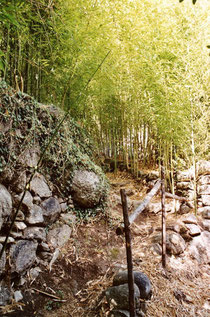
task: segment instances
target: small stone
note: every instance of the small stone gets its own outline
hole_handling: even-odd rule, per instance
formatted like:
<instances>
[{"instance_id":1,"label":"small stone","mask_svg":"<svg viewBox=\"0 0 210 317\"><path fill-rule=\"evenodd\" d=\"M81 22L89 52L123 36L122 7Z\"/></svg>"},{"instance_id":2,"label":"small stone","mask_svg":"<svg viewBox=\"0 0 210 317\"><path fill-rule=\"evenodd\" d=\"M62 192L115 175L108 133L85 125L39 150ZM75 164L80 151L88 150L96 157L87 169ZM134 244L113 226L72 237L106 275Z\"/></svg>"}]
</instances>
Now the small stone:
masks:
<instances>
[{"instance_id":1,"label":"small stone","mask_svg":"<svg viewBox=\"0 0 210 317\"><path fill-rule=\"evenodd\" d=\"M50 252L50 248L48 244L44 242L40 242L42 243L38 246L43 250L41 251Z\"/></svg>"},{"instance_id":2,"label":"small stone","mask_svg":"<svg viewBox=\"0 0 210 317\"><path fill-rule=\"evenodd\" d=\"M199 235L201 232L200 228L198 228L200 227L194 224L186 224L187 229L189 230L189 234L194 237L195 236Z\"/></svg>"},{"instance_id":3,"label":"small stone","mask_svg":"<svg viewBox=\"0 0 210 317\"><path fill-rule=\"evenodd\" d=\"M32 205L34 206L29 210L29 214L27 218L26 219L27 222L32 225L35 224L42 224L44 223L43 210L40 206L36 205Z\"/></svg>"},{"instance_id":4,"label":"small stone","mask_svg":"<svg viewBox=\"0 0 210 317\"><path fill-rule=\"evenodd\" d=\"M42 202L41 206L43 209L43 215L46 223L53 223L58 217L61 212L61 208L59 203L57 199L53 197L50 197Z\"/></svg>"},{"instance_id":5,"label":"small stone","mask_svg":"<svg viewBox=\"0 0 210 317\"><path fill-rule=\"evenodd\" d=\"M198 194L201 195L210 195L210 185L206 184L204 185L202 185L198 186Z\"/></svg>"},{"instance_id":6,"label":"small stone","mask_svg":"<svg viewBox=\"0 0 210 317\"><path fill-rule=\"evenodd\" d=\"M0 260L0 275L4 272L6 263L6 255L5 251L4 251ZM3 247L1 243L0 246L0 251L1 251Z\"/></svg>"},{"instance_id":7,"label":"small stone","mask_svg":"<svg viewBox=\"0 0 210 317\"><path fill-rule=\"evenodd\" d=\"M197 224L197 219L195 215L189 214L191 215L189 215L182 220L184 223L189 224Z\"/></svg>"},{"instance_id":8,"label":"small stone","mask_svg":"<svg viewBox=\"0 0 210 317\"><path fill-rule=\"evenodd\" d=\"M178 171L177 174L177 179L180 183L180 181L183 182L189 181L193 179L193 170L191 169L183 171Z\"/></svg>"},{"instance_id":9,"label":"small stone","mask_svg":"<svg viewBox=\"0 0 210 317\"><path fill-rule=\"evenodd\" d=\"M14 224L14 227L18 230L23 230L27 227L24 222L17 222L17 220Z\"/></svg>"},{"instance_id":10,"label":"small stone","mask_svg":"<svg viewBox=\"0 0 210 317\"><path fill-rule=\"evenodd\" d=\"M186 190L189 189L193 190L193 184L190 182L178 182L177 185L177 189L179 189L184 190L182 189Z\"/></svg>"},{"instance_id":11,"label":"small stone","mask_svg":"<svg viewBox=\"0 0 210 317\"><path fill-rule=\"evenodd\" d=\"M47 237L47 240L48 244L55 248L63 246L69 239L72 231L70 227L67 225L65 224L60 227L49 230Z\"/></svg>"},{"instance_id":12,"label":"small stone","mask_svg":"<svg viewBox=\"0 0 210 317\"><path fill-rule=\"evenodd\" d=\"M29 272L29 275L32 280L36 279L42 271L39 267L34 267L36 268L31 268Z\"/></svg>"},{"instance_id":13,"label":"small stone","mask_svg":"<svg viewBox=\"0 0 210 317\"><path fill-rule=\"evenodd\" d=\"M24 239L34 239L40 241L46 241L46 232L44 228L38 227L29 227L24 230Z\"/></svg>"},{"instance_id":14,"label":"small stone","mask_svg":"<svg viewBox=\"0 0 210 317\"><path fill-rule=\"evenodd\" d=\"M202 202L204 206L210 206L210 195L201 195Z\"/></svg>"},{"instance_id":15,"label":"small stone","mask_svg":"<svg viewBox=\"0 0 210 317\"><path fill-rule=\"evenodd\" d=\"M34 196L33 199L33 203L37 205L39 205L41 202L41 198L38 196Z\"/></svg>"},{"instance_id":16,"label":"small stone","mask_svg":"<svg viewBox=\"0 0 210 317\"><path fill-rule=\"evenodd\" d=\"M22 206L25 211L28 211L31 207L32 209L33 203L33 198L30 192L28 191L26 191L25 195L22 202ZM15 195L14 197L16 205L21 201L23 194L22 192L20 195Z\"/></svg>"},{"instance_id":17,"label":"small stone","mask_svg":"<svg viewBox=\"0 0 210 317\"><path fill-rule=\"evenodd\" d=\"M13 178L11 182L11 187L13 191L19 194L20 193L24 191L26 184L27 180L26 176L26 172L25 171L20 173L16 175L15 174L15 178L13 175Z\"/></svg>"},{"instance_id":18,"label":"small stone","mask_svg":"<svg viewBox=\"0 0 210 317\"><path fill-rule=\"evenodd\" d=\"M198 183L198 185L201 185L210 184L210 172L209 175L203 175L199 178Z\"/></svg>"},{"instance_id":19,"label":"small stone","mask_svg":"<svg viewBox=\"0 0 210 317\"><path fill-rule=\"evenodd\" d=\"M203 210L203 215L202 213L203 217L203 218L208 219L210 219L210 206L208 207L204 207Z\"/></svg>"},{"instance_id":20,"label":"small stone","mask_svg":"<svg viewBox=\"0 0 210 317\"><path fill-rule=\"evenodd\" d=\"M14 238L10 237L9 237L7 241L7 243L14 243L15 242ZM4 243L6 238L6 236L1 236L0 239L0 243Z\"/></svg>"},{"instance_id":21,"label":"small stone","mask_svg":"<svg viewBox=\"0 0 210 317\"><path fill-rule=\"evenodd\" d=\"M68 208L68 207L67 203L64 203L64 202L60 204L61 210L63 212L65 212Z\"/></svg>"},{"instance_id":22,"label":"small stone","mask_svg":"<svg viewBox=\"0 0 210 317\"><path fill-rule=\"evenodd\" d=\"M22 236L22 232L18 232L12 231L10 234L10 236L14 238L15 239L23 237Z\"/></svg>"},{"instance_id":23,"label":"small stone","mask_svg":"<svg viewBox=\"0 0 210 317\"><path fill-rule=\"evenodd\" d=\"M50 261L52 257L52 253L48 252L43 252L45 251L41 252L40 251L39 255L42 260L50 262L48 261Z\"/></svg>"},{"instance_id":24,"label":"small stone","mask_svg":"<svg viewBox=\"0 0 210 317\"><path fill-rule=\"evenodd\" d=\"M20 210L19 209L16 219L18 221L24 221L25 220L25 216L24 213Z\"/></svg>"},{"instance_id":25,"label":"small stone","mask_svg":"<svg viewBox=\"0 0 210 317\"><path fill-rule=\"evenodd\" d=\"M184 203L183 205L182 203L178 212L180 214L185 214L189 213L191 208L186 204Z\"/></svg>"},{"instance_id":26,"label":"small stone","mask_svg":"<svg viewBox=\"0 0 210 317\"><path fill-rule=\"evenodd\" d=\"M22 295L21 291L18 291L18 290L14 292L14 296L15 302L18 302L22 300L23 299L23 295Z\"/></svg>"},{"instance_id":27,"label":"small stone","mask_svg":"<svg viewBox=\"0 0 210 317\"><path fill-rule=\"evenodd\" d=\"M6 187L0 184L0 215L4 218L10 215L12 211L12 198L10 194L6 188Z\"/></svg>"},{"instance_id":28,"label":"small stone","mask_svg":"<svg viewBox=\"0 0 210 317\"><path fill-rule=\"evenodd\" d=\"M71 224L75 224L77 222L77 218L74 214L68 213L64 213L66 214L61 214L61 221L66 224L70 225Z\"/></svg>"},{"instance_id":29,"label":"small stone","mask_svg":"<svg viewBox=\"0 0 210 317\"><path fill-rule=\"evenodd\" d=\"M11 292L8 287L1 285L0 286L0 306L5 306L11 302L12 296L11 297Z\"/></svg>"},{"instance_id":30,"label":"small stone","mask_svg":"<svg viewBox=\"0 0 210 317\"><path fill-rule=\"evenodd\" d=\"M205 219L205 221L204 219L202 223L204 230L210 231L210 220L208 219Z\"/></svg>"},{"instance_id":31,"label":"small stone","mask_svg":"<svg viewBox=\"0 0 210 317\"><path fill-rule=\"evenodd\" d=\"M197 260L199 264L200 263L209 263L210 261L210 234L208 231L204 231L199 235L194 237L190 243L189 246L188 251L190 255L192 258Z\"/></svg>"}]
</instances>

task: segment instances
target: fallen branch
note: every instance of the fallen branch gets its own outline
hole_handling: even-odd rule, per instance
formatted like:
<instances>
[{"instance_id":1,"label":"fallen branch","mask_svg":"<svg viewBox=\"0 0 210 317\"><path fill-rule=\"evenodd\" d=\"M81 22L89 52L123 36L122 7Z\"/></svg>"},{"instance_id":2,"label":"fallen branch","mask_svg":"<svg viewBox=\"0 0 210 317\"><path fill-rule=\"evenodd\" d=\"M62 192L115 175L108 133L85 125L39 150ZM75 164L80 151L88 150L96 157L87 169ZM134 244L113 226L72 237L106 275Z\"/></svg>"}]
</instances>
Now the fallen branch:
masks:
<instances>
[{"instance_id":1,"label":"fallen branch","mask_svg":"<svg viewBox=\"0 0 210 317\"><path fill-rule=\"evenodd\" d=\"M63 302L67 301L60 298L59 297L49 293L39 290L35 288L33 288L31 289L37 292L52 298L57 301Z\"/></svg>"},{"instance_id":2,"label":"fallen branch","mask_svg":"<svg viewBox=\"0 0 210 317\"><path fill-rule=\"evenodd\" d=\"M158 192L161 186L161 182L162 181L158 180L152 189L146 196L143 201L135 210L129 217L129 223L132 224L138 216L147 206L156 193ZM116 229L116 234L118 235L122 235L124 231L124 229L123 224Z\"/></svg>"},{"instance_id":3,"label":"fallen branch","mask_svg":"<svg viewBox=\"0 0 210 317\"><path fill-rule=\"evenodd\" d=\"M172 193L165 192L165 197L174 199L182 201L184 201L188 202L190 200L185 197L180 196L171 194Z\"/></svg>"}]
</instances>

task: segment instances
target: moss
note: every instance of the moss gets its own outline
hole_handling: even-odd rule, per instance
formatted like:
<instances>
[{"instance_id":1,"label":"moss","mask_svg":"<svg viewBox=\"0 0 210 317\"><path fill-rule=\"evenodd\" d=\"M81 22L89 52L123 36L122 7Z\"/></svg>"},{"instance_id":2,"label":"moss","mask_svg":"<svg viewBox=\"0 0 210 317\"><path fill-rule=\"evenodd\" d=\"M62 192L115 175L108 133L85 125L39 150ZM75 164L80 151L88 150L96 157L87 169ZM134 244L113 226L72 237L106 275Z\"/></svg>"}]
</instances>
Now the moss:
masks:
<instances>
[{"instance_id":1,"label":"moss","mask_svg":"<svg viewBox=\"0 0 210 317\"><path fill-rule=\"evenodd\" d=\"M41 153L48 143L54 132L58 124L65 114L56 107L39 104L33 98L28 95L15 91L6 85L6 83L1 81L0 86L0 154L1 158L0 163L0 178L3 179L3 175L7 169L14 177L16 173L24 168L20 161L20 157L25 151L38 145ZM71 191L71 183L73 174L76 169L82 169L95 172L101 178L101 184L104 188L104 195L102 200L105 199L108 189L108 182L101 168L94 163L94 156L93 145L86 133L73 119L68 116L64 122L50 145L47 149L44 156L43 161L39 169L50 181L56 185L60 195L67 197ZM26 167L27 174L31 173L30 168Z\"/></svg>"}]
</instances>

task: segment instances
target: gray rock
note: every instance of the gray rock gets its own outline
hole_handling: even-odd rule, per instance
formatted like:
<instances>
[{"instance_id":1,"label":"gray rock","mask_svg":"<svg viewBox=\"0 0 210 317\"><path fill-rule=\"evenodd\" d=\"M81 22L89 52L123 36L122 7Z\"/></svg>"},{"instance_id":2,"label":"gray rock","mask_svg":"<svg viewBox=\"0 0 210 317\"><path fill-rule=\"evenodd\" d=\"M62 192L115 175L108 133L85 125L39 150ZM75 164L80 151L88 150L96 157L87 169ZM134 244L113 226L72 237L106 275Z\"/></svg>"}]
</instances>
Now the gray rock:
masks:
<instances>
[{"instance_id":1,"label":"gray rock","mask_svg":"<svg viewBox=\"0 0 210 317\"><path fill-rule=\"evenodd\" d=\"M198 185L210 184L210 175L203 175L199 178L198 183Z\"/></svg>"},{"instance_id":2,"label":"gray rock","mask_svg":"<svg viewBox=\"0 0 210 317\"><path fill-rule=\"evenodd\" d=\"M204 185L202 185L198 186L198 194L201 195L210 195L210 185L206 184Z\"/></svg>"},{"instance_id":3,"label":"gray rock","mask_svg":"<svg viewBox=\"0 0 210 317\"><path fill-rule=\"evenodd\" d=\"M24 221L25 220L25 216L24 213L20 210L19 209L16 219L18 221Z\"/></svg>"},{"instance_id":4,"label":"gray rock","mask_svg":"<svg viewBox=\"0 0 210 317\"><path fill-rule=\"evenodd\" d=\"M201 232L200 227L194 224L186 224L187 229L189 230L189 234L194 237L195 236L199 235Z\"/></svg>"},{"instance_id":5,"label":"gray rock","mask_svg":"<svg viewBox=\"0 0 210 317\"><path fill-rule=\"evenodd\" d=\"M191 208L185 203L183 203L183 205L182 203L178 212L180 214L186 214L190 212Z\"/></svg>"},{"instance_id":6,"label":"gray rock","mask_svg":"<svg viewBox=\"0 0 210 317\"><path fill-rule=\"evenodd\" d=\"M197 260L199 264L200 263L209 263L210 261L210 233L207 231L202 231L200 235L193 238L189 245L188 251L190 255L192 258Z\"/></svg>"},{"instance_id":7,"label":"gray rock","mask_svg":"<svg viewBox=\"0 0 210 317\"><path fill-rule=\"evenodd\" d=\"M109 304L110 306L111 304L115 307L119 309L125 310L129 310L129 291L128 284L124 284L122 285L114 286L107 289L106 292L106 297ZM140 293L138 288L136 284L134 284L134 292L136 307L139 307L139 303Z\"/></svg>"},{"instance_id":8,"label":"gray rock","mask_svg":"<svg viewBox=\"0 0 210 317\"><path fill-rule=\"evenodd\" d=\"M6 255L5 251L4 251L2 256L0 260L0 275L4 272L6 263ZM1 251L3 247L1 243L0 246L0 251Z\"/></svg>"},{"instance_id":9,"label":"gray rock","mask_svg":"<svg viewBox=\"0 0 210 317\"><path fill-rule=\"evenodd\" d=\"M48 186L46 181L43 175L36 173L32 180L30 184L30 189L33 194L36 195L40 196L42 198L47 198L52 196L52 193Z\"/></svg>"},{"instance_id":10,"label":"gray rock","mask_svg":"<svg viewBox=\"0 0 210 317\"><path fill-rule=\"evenodd\" d=\"M66 224L70 225L71 224L75 224L77 222L77 218L74 214L68 213L63 214L63 212L60 216L61 221Z\"/></svg>"},{"instance_id":11,"label":"gray rock","mask_svg":"<svg viewBox=\"0 0 210 317\"><path fill-rule=\"evenodd\" d=\"M210 206L210 195L201 195L202 202L204 206Z\"/></svg>"},{"instance_id":12,"label":"gray rock","mask_svg":"<svg viewBox=\"0 0 210 317\"><path fill-rule=\"evenodd\" d=\"M205 221L204 219L202 223L204 230L209 231L210 231L210 220L209 219L205 219Z\"/></svg>"},{"instance_id":13,"label":"gray rock","mask_svg":"<svg viewBox=\"0 0 210 317\"><path fill-rule=\"evenodd\" d=\"M177 189L186 190L190 189L193 190L194 188L193 189L193 184L190 182L178 182L177 185Z\"/></svg>"},{"instance_id":14,"label":"gray rock","mask_svg":"<svg viewBox=\"0 0 210 317\"><path fill-rule=\"evenodd\" d=\"M10 194L6 188L6 187L0 184L0 214L2 218L4 218L10 215L12 210L12 199Z\"/></svg>"},{"instance_id":15,"label":"gray rock","mask_svg":"<svg viewBox=\"0 0 210 317\"><path fill-rule=\"evenodd\" d=\"M10 254L12 266L12 272L22 273L23 272L27 270L36 260L36 252L38 244L37 242L25 240L21 240L16 243L16 244L11 246L10 250Z\"/></svg>"},{"instance_id":16,"label":"gray rock","mask_svg":"<svg viewBox=\"0 0 210 317\"><path fill-rule=\"evenodd\" d=\"M24 239L34 239L40 241L46 241L46 232L44 228L38 227L29 227L24 230Z\"/></svg>"},{"instance_id":17,"label":"gray rock","mask_svg":"<svg viewBox=\"0 0 210 317\"><path fill-rule=\"evenodd\" d=\"M41 202L42 201L40 197L38 196L34 196L33 199L33 203L39 205Z\"/></svg>"},{"instance_id":18,"label":"gray rock","mask_svg":"<svg viewBox=\"0 0 210 317\"><path fill-rule=\"evenodd\" d=\"M138 286L140 293L140 298L143 299L149 299L151 298L152 290L151 284L149 279L146 274L143 273L138 271L135 271L133 272L134 276L134 281L137 286ZM127 271L122 271L115 275L113 281L113 286L117 286L119 285L128 283L128 275Z\"/></svg>"},{"instance_id":19,"label":"gray rock","mask_svg":"<svg viewBox=\"0 0 210 317\"><path fill-rule=\"evenodd\" d=\"M39 246L40 247L42 251L49 252L50 252L50 248L48 244L44 242L41 242Z\"/></svg>"},{"instance_id":20,"label":"gray rock","mask_svg":"<svg viewBox=\"0 0 210 317\"><path fill-rule=\"evenodd\" d=\"M177 255L183 253L186 247L186 245L184 240L181 236L180 234L174 232L169 234L168 235L168 241L166 241L166 247L167 251L171 254Z\"/></svg>"},{"instance_id":21,"label":"gray rock","mask_svg":"<svg viewBox=\"0 0 210 317\"><path fill-rule=\"evenodd\" d=\"M150 181L152 181L158 179L160 175L159 172L160 171L151 171L147 176L147 180Z\"/></svg>"},{"instance_id":22,"label":"gray rock","mask_svg":"<svg viewBox=\"0 0 210 317\"><path fill-rule=\"evenodd\" d=\"M90 208L94 207L99 204L100 200L104 193L105 189L103 184L97 175L93 172L78 170L77 170L74 175L72 183L72 196L74 203L75 203L82 207L86 208Z\"/></svg>"},{"instance_id":23,"label":"gray rock","mask_svg":"<svg viewBox=\"0 0 210 317\"><path fill-rule=\"evenodd\" d=\"M21 291L18 290L14 292L14 296L15 302L18 302L22 300L23 299L23 295L22 295Z\"/></svg>"},{"instance_id":24,"label":"gray rock","mask_svg":"<svg viewBox=\"0 0 210 317\"><path fill-rule=\"evenodd\" d=\"M13 238L10 236L7 241L7 243L14 243L15 242L14 238ZM1 236L0 239L0 243L4 243L5 241L6 236Z\"/></svg>"},{"instance_id":25,"label":"gray rock","mask_svg":"<svg viewBox=\"0 0 210 317\"><path fill-rule=\"evenodd\" d=\"M0 286L0 306L5 306L11 302L12 297L11 292L7 286L1 285Z\"/></svg>"},{"instance_id":26,"label":"gray rock","mask_svg":"<svg viewBox=\"0 0 210 317\"><path fill-rule=\"evenodd\" d=\"M189 181L193 179L193 170L191 169L183 171L178 171L177 174L177 180L180 182L184 182Z\"/></svg>"},{"instance_id":27,"label":"gray rock","mask_svg":"<svg viewBox=\"0 0 210 317\"><path fill-rule=\"evenodd\" d=\"M42 271L41 268L37 267L33 267L35 268L31 268L29 271L29 275L32 280L35 280L39 275Z\"/></svg>"},{"instance_id":28,"label":"gray rock","mask_svg":"<svg viewBox=\"0 0 210 317\"><path fill-rule=\"evenodd\" d=\"M196 167L198 176L199 175L203 175L210 174L210 161L207 161L203 160L198 162L197 161Z\"/></svg>"},{"instance_id":29,"label":"gray rock","mask_svg":"<svg viewBox=\"0 0 210 317\"><path fill-rule=\"evenodd\" d=\"M182 219L183 222L187 224L197 224L197 219L195 215L191 214Z\"/></svg>"},{"instance_id":30,"label":"gray rock","mask_svg":"<svg viewBox=\"0 0 210 317\"><path fill-rule=\"evenodd\" d=\"M33 207L33 198L30 192L28 191L26 191L25 195L22 202L22 206L25 211L27 211L31 208ZM16 205L21 201L23 194L22 192L20 195L15 195L15 197L14 197Z\"/></svg>"},{"instance_id":31,"label":"gray rock","mask_svg":"<svg viewBox=\"0 0 210 317\"><path fill-rule=\"evenodd\" d=\"M210 206L208 207L204 207L202 211L204 213L202 214L203 218L208 219L210 219Z\"/></svg>"},{"instance_id":32,"label":"gray rock","mask_svg":"<svg viewBox=\"0 0 210 317\"><path fill-rule=\"evenodd\" d=\"M26 184L27 180L26 176L26 172L25 171L20 173L15 176L15 180L14 177L11 182L11 187L14 192L19 194L20 193L24 191Z\"/></svg>"},{"instance_id":33,"label":"gray rock","mask_svg":"<svg viewBox=\"0 0 210 317\"><path fill-rule=\"evenodd\" d=\"M50 197L42 202L41 206L43 209L43 213L44 219L46 223L53 223L58 217L61 212L61 208L59 203L57 199L53 197Z\"/></svg>"},{"instance_id":34,"label":"gray rock","mask_svg":"<svg viewBox=\"0 0 210 317\"><path fill-rule=\"evenodd\" d=\"M35 224L40 224L44 223L43 210L40 206L36 205L32 205L34 206L30 209L29 210L29 214L26 219L27 222L32 225Z\"/></svg>"},{"instance_id":35,"label":"gray rock","mask_svg":"<svg viewBox=\"0 0 210 317\"><path fill-rule=\"evenodd\" d=\"M173 233L167 233L166 236L166 247L167 253L175 255L178 255L184 252L186 245L184 240L181 235L175 232L171 232ZM153 242L161 244L162 242L162 234L160 233L153 237Z\"/></svg>"},{"instance_id":36,"label":"gray rock","mask_svg":"<svg viewBox=\"0 0 210 317\"><path fill-rule=\"evenodd\" d=\"M72 231L70 227L67 225L65 224L60 227L49 230L48 234L47 235L47 241L49 245L55 248L63 246L69 239Z\"/></svg>"},{"instance_id":37,"label":"gray rock","mask_svg":"<svg viewBox=\"0 0 210 317\"><path fill-rule=\"evenodd\" d=\"M32 147L34 148L26 148L26 149L21 155L19 159L19 164L20 162L22 166L27 167L36 167L38 162L40 153L40 149L38 144L37 144Z\"/></svg>"},{"instance_id":38,"label":"gray rock","mask_svg":"<svg viewBox=\"0 0 210 317\"><path fill-rule=\"evenodd\" d=\"M152 213L156 213L155 214L161 211L162 209L162 207L161 202L150 202L147 207L146 210Z\"/></svg>"},{"instance_id":39,"label":"gray rock","mask_svg":"<svg viewBox=\"0 0 210 317\"><path fill-rule=\"evenodd\" d=\"M15 228L18 230L23 230L27 227L24 222L15 221L14 225L14 229Z\"/></svg>"},{"instance_id":40,"label":"gray rock","mask_svg":"<svg viewBox=\"0 0 210 317\"><path fill-rule=\"evenodd\" d=\"M63 212L65 212L66 211L68 207L67 203L63 202L64 203L60 203L62 213Z\"/></svg>"}]
</instances>

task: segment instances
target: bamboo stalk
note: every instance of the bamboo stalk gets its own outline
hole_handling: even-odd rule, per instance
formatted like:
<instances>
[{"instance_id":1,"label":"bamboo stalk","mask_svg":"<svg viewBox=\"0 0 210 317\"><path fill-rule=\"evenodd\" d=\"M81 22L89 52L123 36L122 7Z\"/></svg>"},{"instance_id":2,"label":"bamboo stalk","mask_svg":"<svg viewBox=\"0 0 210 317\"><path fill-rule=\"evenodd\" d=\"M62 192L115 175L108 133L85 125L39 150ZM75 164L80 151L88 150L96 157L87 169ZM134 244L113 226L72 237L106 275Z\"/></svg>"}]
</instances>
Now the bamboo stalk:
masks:
<instances>
[{"instance_id":1,"label":"bamboo stalk","mask_svg":"<svg viewBox=\"0 0 210 317\"><path fill-rule=\"evenodd\" d=\"M166 265L166 220L165 203L165 170L163 166L161 166L161 195L162 213L162 265L165 269Z\"/></svg>"},{"instance_id":2,"label":"bamboo stalk","mask_svg":"<svg viewBox=\"0 0 210 317\"><path fill-rule=\"evenodd\" d=\"M132 257L131 238L130 225L128 216L128 212L127 199L124 188L120 190L121 196L123 211L123 213L125 229L126 251L127 259L128 277L129 295L129 301L130 317L134 317L136 316L135 311L135 303L134 284L133 265L132 261Z\"/></svg>"}]
</instances>

